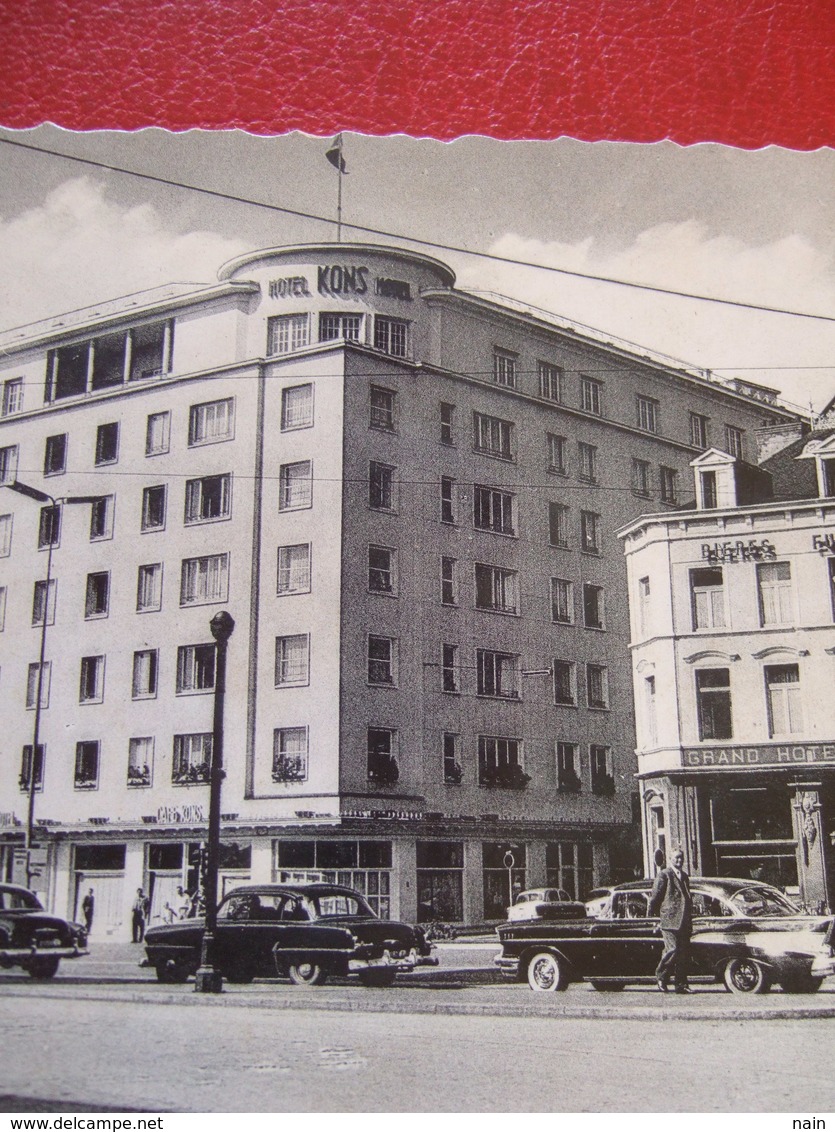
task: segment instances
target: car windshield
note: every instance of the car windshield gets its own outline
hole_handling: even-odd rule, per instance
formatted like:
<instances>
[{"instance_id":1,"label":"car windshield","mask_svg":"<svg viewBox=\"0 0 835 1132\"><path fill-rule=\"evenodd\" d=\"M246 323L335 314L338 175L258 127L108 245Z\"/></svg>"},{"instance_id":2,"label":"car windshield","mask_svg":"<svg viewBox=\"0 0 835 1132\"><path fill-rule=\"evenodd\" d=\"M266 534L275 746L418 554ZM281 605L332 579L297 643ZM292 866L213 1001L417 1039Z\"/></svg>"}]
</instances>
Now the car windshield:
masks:
<instances>
[{"instance_id":1,"label":"car windshield","mask_svg":"<svg viewBox=\"0 0 835 1132\"><path fill-rule=\"evenodd\" d=\"M42 906L36 896L31 892L20 889L0 889L0 909L9 910L43 911Z\"/></svg>"},{"instance_id":2,"label":"car windshield","mask_svg":"<svg viewBox=\"0 0 835 1132\"><path fill-rule=\"evenodd\" d=\"M778 889L762 886L750 886L739 890L730 897L732 905L746 917L757 917L773 915L796 915L800 910L782 893Z\"/></svg>"},{"instance_id":3,"label":"car windshield","mask_svg":"<svg viewBox=\"0 0 835 1132\"><path fill-rule=\"evenodd\" d=\"M307 902L316 919L335 917L343 917L376 918L375 914L364 900L359 895L337 891L331 892L324 891L308 895Z\"/></svg>"}]
</instances>

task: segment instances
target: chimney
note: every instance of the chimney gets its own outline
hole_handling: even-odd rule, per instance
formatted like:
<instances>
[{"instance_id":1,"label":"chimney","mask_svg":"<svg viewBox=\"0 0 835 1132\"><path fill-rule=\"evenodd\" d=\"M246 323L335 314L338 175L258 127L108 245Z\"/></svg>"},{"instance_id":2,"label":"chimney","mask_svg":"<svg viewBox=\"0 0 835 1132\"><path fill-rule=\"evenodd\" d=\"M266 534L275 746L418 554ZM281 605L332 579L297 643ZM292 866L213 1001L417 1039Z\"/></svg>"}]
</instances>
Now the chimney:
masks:
<instances>
[{"instance_id":1,"label":"chimney","mask_svg":"<svg viewBox=\"0 0 835 1132\"><path fill-rule=\"evenodd\" d=\"M757 461L760 465L804 436L811 430L808 423L804 421L797 421L791 423L762 427L756 430L755 434L757 446Z\"/></svg>"}]
</instances>

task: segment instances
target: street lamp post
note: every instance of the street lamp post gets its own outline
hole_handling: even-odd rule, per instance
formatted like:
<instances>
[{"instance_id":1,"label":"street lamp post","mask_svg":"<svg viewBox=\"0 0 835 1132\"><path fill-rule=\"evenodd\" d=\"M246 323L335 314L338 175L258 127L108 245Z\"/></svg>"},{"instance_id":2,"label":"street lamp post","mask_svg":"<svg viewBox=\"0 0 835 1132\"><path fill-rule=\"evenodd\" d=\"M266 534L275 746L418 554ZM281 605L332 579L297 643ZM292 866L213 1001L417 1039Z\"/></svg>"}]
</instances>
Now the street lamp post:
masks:
<instances>
[{"instance_id":1,"label":"street lamp post","mask_svg":"<svg viewBox=\"0 0 835 1132\"><path fill-rule=\"evenodd\" d=\"M32 845L34 838L34 818L41 717L41 706L49 611L52 559L54 541L52 528L50 528L47 550L47 566L40 640L39 661L35 692L34 717L32 749L29 764L27 816L24 847L26 859L26 886L31 889L33 874L31 863ZM98 502L100 496L69 496L59 500L41 490L16 480L5 484L10 490L40 503L49 503L54 518L59 503L81 504Z\"/></svg>"},{"instance_id":2,"label":"street lamp post","mask_svg":"<svg viewBox=\"0 0 835 1132\"><path fill-rule=\"evenodd\" d=\"M220 845L221 805L221 788L225 773L223 769L223 719L227 646L235 626L234 620L227 611L219 611L210 620L210 630L216 643L216 654L212 744L210 766L210 793L204 900L205 906L205 925L202 942L200 966L196 974L195 991L199 993L222 993L222 973L216 966L215 941L217 918L217 897Z\"/></svg>"}]
</instances>

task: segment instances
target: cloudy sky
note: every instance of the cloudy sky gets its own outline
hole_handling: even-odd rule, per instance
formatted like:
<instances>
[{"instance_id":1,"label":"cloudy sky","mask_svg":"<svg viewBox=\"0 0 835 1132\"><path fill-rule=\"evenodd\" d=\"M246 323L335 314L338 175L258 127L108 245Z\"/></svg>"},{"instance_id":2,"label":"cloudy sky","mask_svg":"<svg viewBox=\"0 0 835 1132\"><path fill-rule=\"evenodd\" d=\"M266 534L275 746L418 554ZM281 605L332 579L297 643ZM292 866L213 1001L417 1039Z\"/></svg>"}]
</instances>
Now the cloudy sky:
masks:
<instances>
[{"instance_id":1,"label":"cloudy sky","mask_svg":"<svg viewBox=\"0 0 835 1132\"><path fill-rule=\"evenodd\" d=\"M820 409L835 393L835 152L741 151L719 146L639 145L572 141L502 142L470 137L447 143L401 137L375 138L347 134L343 219L381 234L345 229L342 238L415 245L452 265L463 287L497 291L722 375L740 375L780 390L788 402ZM336 174L324 157L329 141L298 134L263 139L240 133L71 133L46 126L28 132L0 130L0 329L162 283L213 281L222 262L251 248L335 238ZM130 176L100 165L122 168L273 206L267 208ZM546 267L726 300L722 304L582 278ZM83 157L99 165L83 164L55 154ZM759 311L760 305L795 314Z\"/></svg>"}]
</instances>

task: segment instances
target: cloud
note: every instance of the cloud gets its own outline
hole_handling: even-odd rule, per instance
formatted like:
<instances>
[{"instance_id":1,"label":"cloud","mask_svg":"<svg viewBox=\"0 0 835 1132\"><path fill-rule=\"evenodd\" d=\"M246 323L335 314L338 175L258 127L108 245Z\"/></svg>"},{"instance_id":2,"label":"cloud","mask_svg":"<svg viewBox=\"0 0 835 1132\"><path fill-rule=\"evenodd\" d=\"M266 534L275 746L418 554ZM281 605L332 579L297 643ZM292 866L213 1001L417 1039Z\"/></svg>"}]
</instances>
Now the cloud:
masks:
<instances>
[{"instance_id":1,"label":"cloud","mask_svg":"<svg viewBox=\"0 0 835 1132\"><path fill-rule=\"evenodd\" d=\"M735 374L780 390L785 398L801 406L820 408L835 392L835 322L801 318L681 298L528 268L477 260L458 265L459 284L464 287L491 288L624 339L728 376ZM769 243L750 245L733 236L713 233L696 221L655 225L640 233L628 246L607 251L590 238L573 243L540 241L508 233L494 242L490 252L503 257L741 302L835 317L835 262L803 237L790 235Z\"/></svg>"},{"instance_id":2,"label":"cloud","mask_svg":"<svg viewBox=\"0 0 835 1132\"><path fill-rule=\"evenodd\" d=\"M4 329L54 314L169 282L212 282L221 263L247 249L245 244L208 231L180 231L150 203L128 208L109 199L104 185L87 176L66 181L48 194L42 203L12 218L0 220L0 292L3 296L2 317Z\"/></svg>"}]
</instances>

